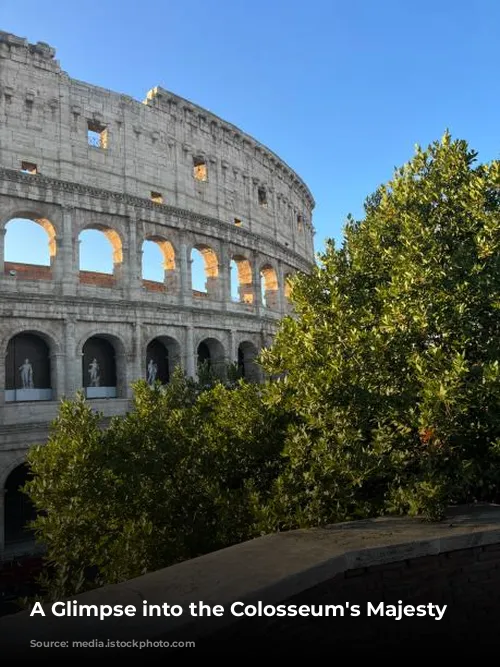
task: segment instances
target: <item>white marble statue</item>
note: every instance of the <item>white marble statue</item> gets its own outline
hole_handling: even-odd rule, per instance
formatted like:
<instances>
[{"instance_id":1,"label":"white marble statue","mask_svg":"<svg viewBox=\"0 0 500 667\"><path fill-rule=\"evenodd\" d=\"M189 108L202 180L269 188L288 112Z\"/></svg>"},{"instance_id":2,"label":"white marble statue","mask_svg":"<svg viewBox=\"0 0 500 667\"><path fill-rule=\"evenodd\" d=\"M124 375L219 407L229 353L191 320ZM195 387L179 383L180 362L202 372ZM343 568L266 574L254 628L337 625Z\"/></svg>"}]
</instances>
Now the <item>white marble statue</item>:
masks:
<instances>
[{"instance_id":1,"label":"white marble statue","mask_svg":"<svg viewBox=\"0 0 500 667\"><path fill-rule=\"evenodd\" d=\"M19 368L21 376L22 388L25 389L33 389L34 387L33 369L31 364L28 358L26 358L23 363Z\"/></svg>"},{"instance_id":2,"label":"white marble statue","mask_svg":"<svg viewBox=\"0 0 500 667\"><path fill-rule=\"evenodd\" d=\"M99 365L95 357L89 366L90 384L91 387L99 387L100 385Z\"/></svg>"},{"instance_id":3,"label":"white marble statue","mask_svg":"<svg viewBox=\"0 0 500 667\"><path fill-rule=\"evenodd\" d=\"M147 381L149 385L153 385L155 383L157 375L158 370L157 365L153 360L154 359L150 359L148 365L147 369L148 373Z\"/></svg>"}]
</instances>

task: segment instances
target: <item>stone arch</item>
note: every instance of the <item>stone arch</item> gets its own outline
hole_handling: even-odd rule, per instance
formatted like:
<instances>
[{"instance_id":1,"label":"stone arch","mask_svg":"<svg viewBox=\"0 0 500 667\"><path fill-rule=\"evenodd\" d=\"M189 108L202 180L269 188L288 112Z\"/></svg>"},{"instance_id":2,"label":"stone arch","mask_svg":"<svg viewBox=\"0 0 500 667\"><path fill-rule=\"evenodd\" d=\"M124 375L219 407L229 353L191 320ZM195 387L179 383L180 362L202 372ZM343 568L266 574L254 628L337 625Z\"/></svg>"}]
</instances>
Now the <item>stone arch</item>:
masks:
<instances>
[{"instance_id":1,"label":"stone arch","mask_svg":"<svg viewBox=\"0 0 500 667\"><path fill-rule=\"evenodd\" d=\"M57 253L57 232L56 227L51 220L38 214L28 210L16 210L7 217L2 223L2 227L5 231L4 240L4 272L8 275L21 279L28 279L33 280L44 279L48 280L52 279L52 271ZM10 258L7 247L9 238L9 225L11 230L19 223L29 223L44 230L47 239L48 261L44 262L36 261L26 262L24 258L14 256Z\"/></svg>"},{"instance_id":2,"label":"stone arch","mask_svg":"<svg viewBox=\"0 0 500 667\"><path fill-rule=\"evenodd\" d=\"M176 252L173 244L162 236L154 234L145 236L142 246L142 251L146 242L155 244L158 248L162 257L162 281L157 281L152 278L145 278L144 273L144 264L143 262L142 271L143 285L147 288L150 286L146 283L154 282L163 283L165 287L168 291L177 291L178 288Z\"/></svg>"},{"instance_id":3,"label":"stone arch","mask_svg":"<svg viewBox=\"0 0 500 667\"><path fill-rule=\"evenodd\" d=\"M272 310L279 310L278 288L279 290L277 273L273 266L269 263L265 263L260 270L262 292L261 293L262 301L264 306Z\"/></svg>"},{"instance_id":4,"label":"stone arch","mask_svg":"<svg viewBox=\"0 0 500 667\"><path fill-rule=\"evenodd\" d=\"M204 292L210 297L217 298L218 294L219 262L216 252L208 245L201 243L197 243L192 246L191 253L191 260L192 272L191 277L193 282L193 269L194 259L193 255L195 251L200 254L203 262L203 268L206 282ZM193 290L193 296L200 296L200 290Z\"/></svg>"},{"instance_id":5,"label":"stone arch","mask_svg":"<svg viewBox=\"0 0 500 667\"><path fill-rule=\"evenodd\" d=\"M121 271L123 263L123 244L121 236L116 230L106 225L99 223L91 223L79 229L77 246L78 248L78 263L80 283L101 287L112 287L116 279L121 278ZM81 268L81 249L80 245L82 242L81 235L88 231L95 231L101 233L108 241L111 247L111 255L113 270L111 274L105 271L90 271Z\"/></svg>"},{"instance_id":6,"label":"stone arch","mask_svg":"<svg viewBox=\"0 0 500 667\"><path fill-rule=\"evenodd\" d=\"M7 347L10 339L19 334L26 333L32 333L43 338L49 347L52 355L56 355L62 353L62 344L58 341L54 331L50 330L42 324L38 323L34 326L20 326L12 327L1 340L0 345L0 354L7 355Z\"/></svg>"},{"instance_id":7,"label":"stone arch","mask_svg":"<svg viewBox=\"0 0 500 667\"><path fill-rule=\"evenodd\" d=\"M37 328L24 328L13 333L3 342L4 356L4 374L5 402L14 402L52 400L57 394L57 381L58 377L57 358L58 345L53 337L46 332Z\"/></svg>"},{"instance_id":8,"label":"stone arch","mask_svg":"<svg viewBox=\"0 0 500 667\"><path fill-rule=\"evenodd\" d=\"M36 517L36 511L29 497L19 490L31 476L27 462L23 461L11 468L4 478L1 490L4 494L4 515L3 520L5 545L9 546L18 542L33 541L34 537L32 531L27 528L27 524Z\"/></svg>"},{"instance_id":9,"label":"stone arch","mask_svg":"<svg viewBox=\"0 0 500 667\"><path fill-rule=\"evenodd\" d=\"M161 335L153 337L149 340L146 346L145 365L145 377L150 385L150 369L149 365L151 360L156 364L156 372L153 371L154 378L163 384L167 384L170 380L175 368L181 364L181 350L179 342L171 336L165 335Z\"/></svg>"},{"instance_id":10,"label":"stone arch","mask_svg":"<svg viewBox=\"0 0 500 667\"><path fill-rule=\"evenodd\" d=\"M125 396L127 384L125 347L121 339L114 334L110 334L100 330L97 330L86 335L79 348L82 360L82 385L88 398L116 398Z\"/></svg>"},{"instance_id":11,"label":"stone arch","mask_svg":"<svg viewBox=\"0 0 500 667\"><path fill-rule=\"evenodd\" d=\"M252 268L250 261L242 255L238 254L233 254L231 258L231 263L234 263L236 270L238 285L238 290L239 302L250 304L254 303L254 290ZM233 279L233 271L231 271L231 279Z\"/></svg>"},{"instance_id":12,"label":"stone arch","mask_svg":"<svg viewBox=\"0 0 500 667\"><path fill-rule=\"evenodd\" d=\"M0 492L5 486L6 481L12 471L17 467L26 463L27 459L27 452L22 452L24 453L18 455L11 459L9 463L0 469Z\"/></svg>"},{"instance_id":13,"label":"stone arch","mask_svg":"<svg viewBox=\"0 0 500 667\"><path fill-rule=\"evenodd\" d=\"M199 341L196 350L198 368L203 362L207 363L209 368L219 377L224 377L226 369L226 358L224 346L216 337L206 337Z\"/></svg>"},{"instance_id":14,"label":"stone arch","mask_svg":"<svg viewBox=\"0 0 500 667\"><path fill-rule=\"evenodd\" d=\"M242 377L249 382L259 382L260 378L260 369L257 363L258 349L251 341L246 340L241 342L238 347L238 367L241 377Z\"/></svg>"}]
</instances>

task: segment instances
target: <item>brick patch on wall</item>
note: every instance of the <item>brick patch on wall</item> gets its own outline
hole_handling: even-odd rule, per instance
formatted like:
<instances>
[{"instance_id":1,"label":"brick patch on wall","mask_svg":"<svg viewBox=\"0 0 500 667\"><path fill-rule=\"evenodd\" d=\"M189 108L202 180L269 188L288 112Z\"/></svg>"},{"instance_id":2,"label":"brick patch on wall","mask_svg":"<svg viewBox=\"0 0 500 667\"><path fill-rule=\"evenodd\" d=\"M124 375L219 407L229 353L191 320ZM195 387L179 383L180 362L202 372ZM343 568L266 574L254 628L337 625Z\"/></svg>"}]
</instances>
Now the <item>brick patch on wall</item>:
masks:
<instances>
[{"instance_id":1,"label":"brick patch on wall","mask_svg":"<svg viewBox=\"0 0 500 667\"><path fill-rule=\"evenodd\" d=\"M110 288L114 286L115 282L113 275L96 272L86 271L79 271L79 280L81 284L84 284Z\"/></svg>"},{"instance_id":2,"label":"brick patch on wall","mask_svg":"<svg viewBox=\"0 0 500 667\"><path fill-rule=\"evenodd\" d=\"M15 278L23 280L52 280L52 272L50 266L45 266L29 264L9 262L4 262L4 273L7 275L11 275L10 271L15 271Z\"/></svg>"},{"instance_id":3,"label":"brick patch on wall","mask_svg":"<svg viewBox=\"0 0 500 667\"><path fill-rule=\"evenodd\" d=\"M165 291L165 287L164 283L148 280L143 279L142 284L145 289L149 291L159 292L163 292Z\"/></svg>"}]
</instances>

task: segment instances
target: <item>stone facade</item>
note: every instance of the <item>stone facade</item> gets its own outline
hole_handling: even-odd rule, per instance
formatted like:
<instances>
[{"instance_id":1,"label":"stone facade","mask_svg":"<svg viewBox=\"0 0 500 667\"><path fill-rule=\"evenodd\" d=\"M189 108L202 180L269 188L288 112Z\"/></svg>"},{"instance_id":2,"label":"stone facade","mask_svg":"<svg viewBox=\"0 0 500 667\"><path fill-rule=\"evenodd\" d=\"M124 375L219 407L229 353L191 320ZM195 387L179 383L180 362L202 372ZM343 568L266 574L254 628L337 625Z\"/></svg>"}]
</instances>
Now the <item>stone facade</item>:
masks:
<instances>
[{"instance_id":1,"label":"stone facade","mask_svg":"<svg viewBox=\"0 0 500 667\"><path fill-rule=\"evenodd\" d=\"M10 472L24 461L27 447L46 440L49 422L56 416L59 398L72 395L85 384L84 347L91 336L110 342L115 353L116 377L114 398L92 399L94 407L108 416L124 413L130 406L130 382L146 377L147 347L154 340L160 341L168 352L169 364L181 364L188 374L195 375L200 343L204 341L212 362L243 360L250 367L257 352L271 341L278 321L288 311L287 276L310 269L314 262L312 212L315 203L305 184L277 155L237 128L209 112L159 87L150 91L143 102L72 79L60 67L52 47L0 32L0 350L7 359L10 341L23 332L44 340L50 359L50 400L23 401L7 399L6 364L0 365L0 555L4 546L3 490ZM45 228L50 255L50 267L4 261L4 239L7 222L16 218L28 218ZM113 247L113 275L79 270L79 234L88 228L103 232ZM164 282L142 280L142 246L145 239L157 243L164 257ZM191 259L193 248L201 253L205 262L206 292L192 290ZM230 261L237 263L240 301L231 300Z\"/></svg>"}]
</instances>

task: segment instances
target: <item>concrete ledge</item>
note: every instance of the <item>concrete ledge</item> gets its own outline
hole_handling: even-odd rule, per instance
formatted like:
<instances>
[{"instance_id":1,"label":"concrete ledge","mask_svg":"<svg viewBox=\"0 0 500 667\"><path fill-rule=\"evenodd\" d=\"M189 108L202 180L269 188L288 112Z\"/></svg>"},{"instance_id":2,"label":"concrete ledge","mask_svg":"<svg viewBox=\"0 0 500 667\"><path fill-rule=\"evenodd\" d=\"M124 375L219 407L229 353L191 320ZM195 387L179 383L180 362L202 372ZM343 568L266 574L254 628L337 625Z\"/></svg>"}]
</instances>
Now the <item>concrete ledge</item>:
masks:
<instances>
[{"instance_id":1,"label":"concrete ledge","mask_svg":"<svg viewBox=\"0 0 500 667\"><path fill-rule=\"evenodd\" d=\"M47 617L30 617L26 611L0 619L0 638L3 648L19 648L25 646L28 638L42 641L59 640L70 637L74 640L99 640L133 638L137 640L155 640L176 635L198 637L214 633L239 621L228 612L232 602L277 604L321 584L346 571L500 543L500 505L477 505L452 509L444 522L432 523L406 518L383 518L339 524L321 529L300 530L266 536L191 560L117 585L105 587L76 597L78 604L135 605L138 614L133 618L109 617L103 620L85 617L53 617L49 605L45 605ZM180 604L185 614L176 618L141 616L143 599L152 604ZM196 619L188 614L188 604L199 601L212 605L223 605L226 611L223 617Z\"/></svg>"}]
</instances>

